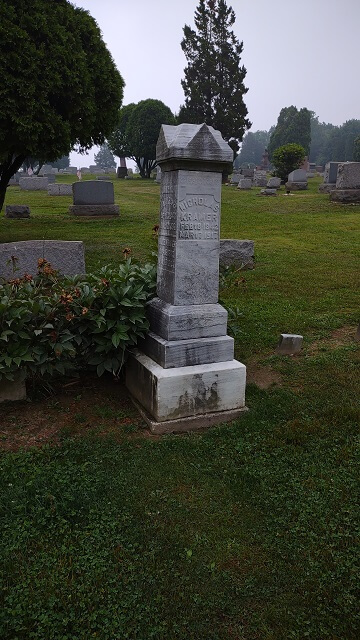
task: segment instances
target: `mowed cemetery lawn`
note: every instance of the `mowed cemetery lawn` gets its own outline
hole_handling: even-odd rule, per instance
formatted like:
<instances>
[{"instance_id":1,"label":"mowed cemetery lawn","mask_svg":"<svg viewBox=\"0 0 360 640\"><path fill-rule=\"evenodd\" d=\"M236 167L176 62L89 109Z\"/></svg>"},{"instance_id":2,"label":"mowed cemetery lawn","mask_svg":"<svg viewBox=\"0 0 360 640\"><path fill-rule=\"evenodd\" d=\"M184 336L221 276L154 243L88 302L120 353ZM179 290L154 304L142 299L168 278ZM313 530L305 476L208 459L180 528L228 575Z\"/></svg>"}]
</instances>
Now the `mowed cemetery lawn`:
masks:
<instances>
[{"instance_id":1,"label":"mowed cemetery lawn","mask_svg":"<svg viewBox=\"0 0 360 640\"><path fill-rule=\"evenodd\" d=\"M360 363L356 329L360 319L360 206L330 204L328 196L317 193L319 178L311 179L308 191L289 196L258 197L259 188L246 193L229 186L223 186L221 237L255 240L256 268L252 271L229 271L221 276L221 301L230 311L230 328L236 340L236 357L248 367L247 405L250 411L239 420L196 435L151 436L133 407L121 382L85 374L78 380L56 381L53 395L43 395L40 388L32 389L30 402L0 405L2 498L2 604L0 616L0 637L5 640L152 640L357 640L360 636L359 581L359 485ZM123 260L122 249L130 246L133 257L145 262L156 248L152 228L158 221L160 187L152 181L115 179L115 201L122 211L118 219L76 219L67 214L71 198L8 189L6 203L30 204L30 220L0 220L0 242L34 239L84 240L88 270ZM305 342L300 356L287 357L274 354L280 333L301 333Z\"/></svg>"}]
</instances>

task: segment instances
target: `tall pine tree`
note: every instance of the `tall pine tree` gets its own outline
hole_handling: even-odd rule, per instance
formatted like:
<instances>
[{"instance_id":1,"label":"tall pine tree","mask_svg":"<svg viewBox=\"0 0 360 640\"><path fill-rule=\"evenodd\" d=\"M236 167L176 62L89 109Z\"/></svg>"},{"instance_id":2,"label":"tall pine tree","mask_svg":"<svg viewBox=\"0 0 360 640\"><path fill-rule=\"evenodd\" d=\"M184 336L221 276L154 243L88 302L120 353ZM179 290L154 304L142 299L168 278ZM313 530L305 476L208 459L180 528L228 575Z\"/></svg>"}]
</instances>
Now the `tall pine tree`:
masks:
<instances>
[{"instance_id":1,"label":"tall pine tree","mask_svg":"<svg viewBox=\"0 0 360 640\"><path fill-rule=\"evenodd\" d=\"M249 90L243 85L246 72L245 67L240 65L240 59L244 44L238 40L231 28L235 21L235 14L231 6L228 7L225 0L200 0L194 16L196 31L187 25L183 28L184 36L181 45L188 63L184 71L184 78L181 83L185 96L185 104L180 107L178 122L206 123L218 129L236 153L245 131L252 125L246 116L248 112L242 96Z\"/></svg>"}]
</instances>

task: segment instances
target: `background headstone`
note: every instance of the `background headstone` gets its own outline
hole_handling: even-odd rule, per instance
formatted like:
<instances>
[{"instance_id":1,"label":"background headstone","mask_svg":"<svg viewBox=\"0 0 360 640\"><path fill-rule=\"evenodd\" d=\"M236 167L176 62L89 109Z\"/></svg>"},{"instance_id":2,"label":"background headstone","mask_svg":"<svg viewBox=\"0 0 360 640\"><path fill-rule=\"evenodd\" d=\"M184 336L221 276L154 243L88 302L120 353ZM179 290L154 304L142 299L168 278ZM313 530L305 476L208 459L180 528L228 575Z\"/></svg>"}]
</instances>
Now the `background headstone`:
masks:
<instances>
[{"instance_id":1,"label":"background headstone","mask_svg":"<svg viewBox=\"0 0 360 640\"><path fill-rule=\"evenodd\" d=\"M288 174L288 182L307 182L307 172L303 169L297 169Z\"/></svg>"},{"instance_id":2,"label":"background headstone","mask_svg":"<svg viewBox=\"0 0 360 640\"><path fill-rule=\"evenodd\" d=\"M44 177L31 176L27 177L21 177L19 180L19 185L20 189L30 191L47 190L49 183L48 178Z\"/></svg>"},{"instance_id":3,"label":"background headstone","mask_svg":"<svg viewBox=\"0 0 360 640\"><path fill-rule=\"evenodd\" d=\"M242 177L242 176L240 173L240 171L234 171L230 179L230 184L233 185L238 185L239 181Z\"/></svg>"},{"instance_id":4,"label":"background headstone","mask_svg":"<svg viewBox=\"0 0 360 640\"><path fill-rule=\"evenodd\" d=\"M24 273L28 273L34 276L37 274L39 258L44 258L51 264L53 268L59 270L61 274L71 276L85 273L85 267L84 246L82 242L78 241L34 240L23 241L0 244L0 277L7 279L15 277L22 277ZM14 273L12 266L12 256L16 257L16 272Z\"/></svg>"},{"instance_id":5,"label":"background headstone","mask_svg":"<svg viewBox=\"0 0 360 640\"><path fill-rule=\"evenodd\" d=\"M80 216L96 216L119 215L119 206L114 204L114 187L113 182L109 181L95 180L88 180L88 181L73 183L72 187L73 195L73 204L69 210L70 214Z\"/></svg>"},{"instance_id":6,"label":"background headstone","mask_svg":"<svg viewBox=\"0 0 360 640\"><path fill-rule=\"evenodd\" d=\"M343 203L360 203L360 162L345 162L339 164L337 173L336 188L330 192L330 200Z\"/></svg>"},{"instance_id":7,"label":"background headstone","mask_svg":"<svg viewBox=\"0 0 360 640\"><path fill-rule=\"evenodd\" d=\"M251 189L252 187L252 180L249 178L244 178L240 177L237 188L239 189L246 190Z\"/></svg>"},{"instance_id":8,"label":"background headstone","mask_svg":"<svg viewBox=\"0 0 360 640\"><path fill-rule=\"evenodd\" d=\"M30 210L29 206L25 205L6 205L5 210L5 217L10 218L16 219L29 218L30 216Z\"/></svg>"},{"instance_id":9,"label":"background headstone","mask_svg":"<svg viewBox=\"0 0 360 640\"><path fill-rule=\"evenodd\" d=\"M307 177L307 172L303 169L300 168L293 171L288 175L288 181L285 186L286 188L294 191L301 190L306 190L308 186Z\"/></svg>"},{"instance_id":10,"label":"background headstone","mask_svg":"<svg viewBox=\"0 0 360 640\"><path fill-rule=\"evenodd\" d=\"M49 184L48 189L48 195L55 196L72 196L72 184L60 183L57 183L53 184Z\"/></svg>"},{"instance_id":11,"label":"background headstone","mask_svg":"<svg viewBox=\"0 0 360 640\"><path fill-rule=\"evenodd\" d=\"M266 187L267 183L267 175L266 171L260 170L256 170L254 173L254 186L261 187Z\"/></svg>"},{"instance_id":12,"label":"background headstone","mask_svg":"<svg viewBox=\"0 0 360 640\"><path fill-rule=\"evenodd\" d=\"M278 177L270 177L266 185L268 189L280 189L281 185L281 179Z\"/></svg>"},{"instance_id":13,"label":"background headstone","mask_svg":"<svg viewBox=\"0 0 360 640\"><path fill-rule=\"evenodd\" d=\"M254 254L254 241L248 240L224 239L220 241L220 249L219 260L221 266L231 266L233 265L244 270L250 270L254 268L255 257Z\"/></svg>"},{"instance_id":14,"label":"background headstone","mask_svg":"<svg viewBox=\"0 0 360 640\"><path fill-rule=\"evenodd\" d=\"M324 178L324 182L319 187L319 192L325 193L329 193L336 188L337 173L340 162L329 162L325 165Z\"/></svg>"}]
</instances>

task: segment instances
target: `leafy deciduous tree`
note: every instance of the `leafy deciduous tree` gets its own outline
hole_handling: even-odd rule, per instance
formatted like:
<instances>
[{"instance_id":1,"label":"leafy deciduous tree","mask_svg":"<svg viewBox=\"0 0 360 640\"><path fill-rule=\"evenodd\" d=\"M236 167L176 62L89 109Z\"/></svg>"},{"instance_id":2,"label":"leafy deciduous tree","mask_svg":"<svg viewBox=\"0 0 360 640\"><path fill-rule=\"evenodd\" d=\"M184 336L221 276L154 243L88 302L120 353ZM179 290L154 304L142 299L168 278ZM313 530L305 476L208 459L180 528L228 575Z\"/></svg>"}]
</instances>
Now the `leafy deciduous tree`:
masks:
<instances>
[{"instance_id":1,"label":"leafy deciduous tree","mask_svg":"<svg viewBox=\"0 0 360 640\"><path fill-rule=\"evenodd\" d=\"M122 100L124 83L103 40L97 24L87 11L76 7L66 0L10 0L0 0L0 128L0 209L3 204L8 181L28 157L40 158L44 161L52 161L67 153L75 146L80 152L102 143L116 125L118 110Z\"/></svg>"},{"instance_id":2,"label":"leafy deciduous tree","mask_svg":"<svg viewBox=\"0 0 360 640\"><path fill-rule=\"evenodd\" d=\"M119 112L118 123L117 128L109 138L108 142L111 150L114 154L120 157L124 156L133 159L138 166L141 177L145 178L149 178L152 170L156 167L156 144L159 136L161 125L166 124L175 125L175 119L170 109L162 102L158 100L148 99L141 101L137 104L132 103L123 107Z\"/></svg>"},{"instance_id":3,"label":"leafy deciduous tree","mask_svg":"<svg viewBox=\"0 0 360 640\"><path fill-rule=\"evenodd\" d=\"M194 16L196 31L187 25L183 29L184 36L181 46L187 60L187 66L184 71L185 76L181 83L185 96L185 104L179 108L178 122L206 123L219 130L232 148L235 156L245 131L252 125L246 116L248 112L243 97L248 90L244 84L246 69L240 65L243 42L239 42L231 28L235 21L235 14L231 6L228 7L225 0L200 0Z\"/></svg>"},{"instance_id":4,"label":"leafy deciduous tree","mask_svg":"<svg viewBox=\"0 0 360 640\"><path fill-rule=\"evenodd\" d=\"M305 151L302 146L294 143L290 143L280 147L273 152L272 160L275 170L277 176L284 182L287 180L288 174L301 166L305 158Z\"/></svg>"}]
</instances>

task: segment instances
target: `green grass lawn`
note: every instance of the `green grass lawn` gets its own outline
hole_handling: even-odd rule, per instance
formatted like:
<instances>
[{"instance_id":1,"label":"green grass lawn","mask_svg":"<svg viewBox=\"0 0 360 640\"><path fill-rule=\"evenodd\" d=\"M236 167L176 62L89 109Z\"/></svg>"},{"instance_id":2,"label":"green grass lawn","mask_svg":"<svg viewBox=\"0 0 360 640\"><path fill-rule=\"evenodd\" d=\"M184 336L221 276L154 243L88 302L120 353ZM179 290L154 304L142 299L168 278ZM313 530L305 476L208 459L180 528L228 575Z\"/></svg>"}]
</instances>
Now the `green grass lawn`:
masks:
<instances>
[{"instance_id":1,"label":"green grass lawn","mask_svg":"<svg viewBox=\"0 0 360 640\"><path fill-rule=\"evenodd\" d=\"M131 405L123 387L110 380L88 380L61 390L50 398L35 398L30 404L0 406L2 496L2 599L0 635L5 640L153 640L357 640L360 636L359 585L360 357L355 335L360 318L360 206L331 204L328 196L317 193L318 178L311 179L308 190L288 197L265 198L227 186L223 188L221 237L255 240L256 269L224 277L221 298L229 309L240 310L230 327L236 337L236 357L248 366L247 404L250 411L238 421L198 434L157 438L148 434ZM67 215L70 199L8 188L6 203L30 204L30 220L0 220L0 242L30 239L59 239L84 240L88 270L100 264L122 260L122 248L130 246L135 257L145 261L156 247L151 229L158 221L160 185L138 179L115 182L115 200L121 211L119 219L80 220ZM299 356L289 358L273 354L281 331L304 334L304 348ZM47 433L43 444L33 436L37 424Z\"/></svg>"}]
</instances>

